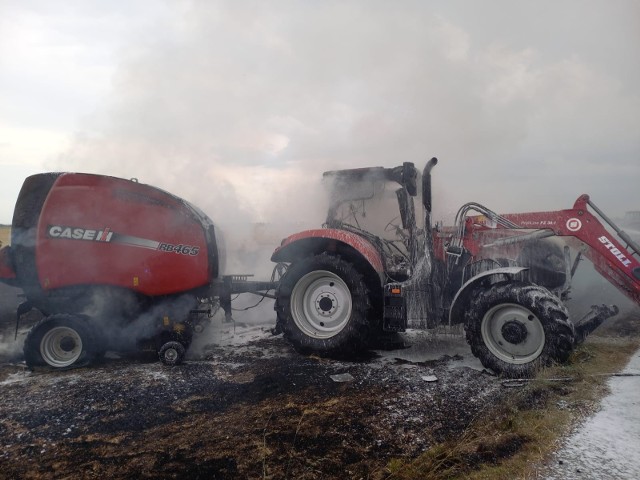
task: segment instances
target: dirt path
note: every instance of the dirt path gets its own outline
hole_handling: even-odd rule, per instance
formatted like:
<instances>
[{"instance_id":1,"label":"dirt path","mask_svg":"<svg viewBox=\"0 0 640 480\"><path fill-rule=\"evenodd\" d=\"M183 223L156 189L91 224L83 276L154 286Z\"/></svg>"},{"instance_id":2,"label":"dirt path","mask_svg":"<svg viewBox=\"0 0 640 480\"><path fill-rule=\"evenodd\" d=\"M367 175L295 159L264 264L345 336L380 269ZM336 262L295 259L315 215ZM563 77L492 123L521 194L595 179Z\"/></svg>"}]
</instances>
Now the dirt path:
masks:
<instances>
[{"instance_id":1,"label":"dirt path","mask_svg":"<svg viewBox=\"0 0 640 480\"><path fill-rule=\"evenodd\" d=\"M198 353L181 367L167 368L156 362L147 363L131 359L106 359L101 365L64 372L27 372L20 364L0 364L0 431L1 437L0 478L385 478L385 466L394 458L417 455L435 442L460 434L473 418L500 399L502 392L498 380L483 373L461 337L449 335L435 336L416 331L411 339L414 348L382 352L360 362L344 362L297 355L280 337L271 337L267 327L256 326L216 332L217 342L201 345Z\"/></svg>"},{"instance_id":2,"label":"dirt path","mask_svg":"<svg viewBox=\"0 0 640 480\"><path fill-rule=\"evenodd\" d=\"M627 376L612 377L608 383L612 393L604 399L600 410L592 417L585 420L565 442L550 462L551 467L542 476L548 480L568 480L588 478L604 478L625 480L640 478L640 457L637 456L640 445L640 376L640 351L634 355L622 374Z\"/></svg>"}]
</instances>

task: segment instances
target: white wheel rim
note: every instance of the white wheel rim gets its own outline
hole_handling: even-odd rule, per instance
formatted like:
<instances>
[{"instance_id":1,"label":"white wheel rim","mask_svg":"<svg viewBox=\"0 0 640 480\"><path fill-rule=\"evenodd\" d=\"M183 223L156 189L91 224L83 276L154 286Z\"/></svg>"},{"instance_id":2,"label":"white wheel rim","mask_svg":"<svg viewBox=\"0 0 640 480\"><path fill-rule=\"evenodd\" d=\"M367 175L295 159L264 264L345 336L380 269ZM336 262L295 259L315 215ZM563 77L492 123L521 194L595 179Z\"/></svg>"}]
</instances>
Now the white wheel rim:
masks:
<instances>
[{"instance_id":1,"label":"white wheel rim","mask_svg":"<svg viewBox=\"0 0 640 480\"><path fill-rule=\"evenodd\" d=\"M44 361L50 366L59 368L69 366L78 360L83 350L83 344L82 339L77 331L69 327L60 326L53 328L46 332L41 341L40 346L40 352Z\"/></svg>"},{"instance_id":2,"label":"white wheel rim","mask_svg":"<svg viewBox=\"0 0 640 480\"><path fill-rule=\"evenodd\" d=\"M484 315L481 325L481 333L483 341L492 354L501 360L511 364L525 364L533 361L540 356L545 344L545 334L543 326L538 317L525 307L517 304L506 303L494 306Z\"/></svg>"},{"instance_id":3,"label":"white wheel rim","mask_svg":"<svg viewBox=\"0 0 640 480\"><path fill-rule=\"evenodd\" d=\"M319 270L308 273L299 280L294 287L291 294L291 313L296 326L305 334L314 338L325 339L334 337L344 329L350 319L352 311L352 299L349 289L343 280L337 275L329 271Z\"/></svg>"},{"instance_id":4,"label":"white wheel rim","mask_svg":"<svg viewBox=\"0 0 640 480\"><path fill-rule=\"evenodd\" d=\"M176 361L178 357L178 353L176 349L174 348L168 348L164 353L165 359L166 361L171 363Z\"/></svg>"}]
</instances>

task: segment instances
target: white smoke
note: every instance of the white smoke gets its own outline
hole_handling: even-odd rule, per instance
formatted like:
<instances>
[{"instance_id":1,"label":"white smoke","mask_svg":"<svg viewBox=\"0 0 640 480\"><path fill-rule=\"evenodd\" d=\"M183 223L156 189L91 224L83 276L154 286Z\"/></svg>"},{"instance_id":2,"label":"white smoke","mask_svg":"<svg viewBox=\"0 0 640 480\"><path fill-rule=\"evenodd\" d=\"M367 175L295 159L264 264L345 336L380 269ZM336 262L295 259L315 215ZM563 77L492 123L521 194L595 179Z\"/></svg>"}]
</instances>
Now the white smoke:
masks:
<instances>
[{"instance_id":1,"label":"white smoke","mask_svg":"<svg viewBox=\"0 0 640 480\"><path fill-rule=\"evenodd\" d=\"M15 338L13 333L7 328L0 331L0 359L3 361L9 361L21 359L23 352L24 335L20 335L19 337Z\"/></svg>"},{"instance_id":2,"label":"white smoke","mask_svg":"<svg viewBox=\"0 0 640 480\"><path fill-rule=\"evenodd\" d=\"M308 2L212 1L194 0L163 5L170 12L123 40L110 94L82 124L70 147L47 165L49 169L111 174L159 186L192 202L210 216L226 237L227 273L256 273L256 278L267 278L271 269L270 253L285 234L322 223L327 209L319 179L324 170L380 165L390 167L411 160L419 165L435 154L442 160L434 172L434 218L443 218L467 201L478 201L497 211L536 211L569 208L579 194L588 192L603 209L613 215L636 207L640 120L639 67L623 55L637 38L637 5L626 2L586 9L576 2L523 5L437 2ZM585 15L582 22L573 21L577 9Z\"/></svg>"},{"instance_id":3,"label":"white smoke","mask_svg":"<svg viewBox=\"0 0 640 480\"><path fill-rule=\"evenodd\" d=\"M88 121L72 146L51 167L137 177L193 201L223 225L228 214L238 221L304 220L318 197L313 185L323 170L368 165L394 166L404 161L420 162L435 154L442 158L434 179L436 193L451 205L436 205L436 210L452 209L470 199L486 203L497 210L565 209L585 189L606 208L627 209L620 198L637 198L633 180L640 175L637 161L640 100L637 90L622 88L620 77L601 57L590 63L575 55L549 53L547 27L565 39L566 31L548 20L538 8L503 7L516 18L527 17L532 32L514 31L500 24L492 30L469 26L454 8L411 1L400 7L384 2L326 2L311 4L292 2L193 2L180 4L170 22L148 29L122 57L108 106ZM569 7L557 8L556 15L568 15ZM610 12L601 19L618 19ZM616 193L609 189L615 177ZM467 5L470 13L481 7ZM546 193L538 196L542 183ZM492 32L495 41L485 39Z\"/></svg>"}]
</instances>

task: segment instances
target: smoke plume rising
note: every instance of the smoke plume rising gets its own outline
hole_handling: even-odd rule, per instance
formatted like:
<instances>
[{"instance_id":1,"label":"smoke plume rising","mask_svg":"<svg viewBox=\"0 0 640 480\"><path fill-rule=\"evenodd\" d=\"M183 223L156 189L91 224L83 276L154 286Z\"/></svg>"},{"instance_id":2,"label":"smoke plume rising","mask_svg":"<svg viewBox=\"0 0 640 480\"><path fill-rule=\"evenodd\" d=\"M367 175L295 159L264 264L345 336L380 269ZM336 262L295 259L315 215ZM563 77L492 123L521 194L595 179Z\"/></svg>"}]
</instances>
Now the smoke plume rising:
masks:
<instances>
[{"instance_id":1,"label":"smoke plume rising","mask_svg":"<svg viewBox=\"0 0 640 480\"><path fill-rule=\"evenodd\" d=\"M224 227L226 222L306 221L320 198L316 181L323 170L370 165L394 166L404 161L422 162L436 154L443 160L435 172L436 218L472 199L499 211L567 208L584 189L615 215L629 207L610 190L614 177L618 197L631 190L640 174L637 158L640 96L620 85L616 72L600 56L589 62L565 52L566 28L544 20L538 8L503 7L515 20L529 16L528 30L493 25L495 38L487 41L488 30L468 24L456 9L414 1L399 7L388 3L205 2L195 1L178 7L171 22L153 27L122 55L108 106L91 117L69 150L60 156L51 168L90 171L134 178L165 188L192 201ZM615 12L588 20L602 27L617 18ZM557 34L556 52L548 49L546 28ZM558 19L570 14L567 6L554 11ZM469 6L470 16L479 7ZM545 196L538 195L544 183Z\"/></svg>"},{"instance_id":2,"label":"smoke plume rising","mask_svg":"<svg viewBox=\"0 0 640 480\"><path fill-rule=\"evenodd\" d=\"M208 214L226 237L226 273L256 273L257 278L267 278L271 270L270 253L284 235L322 223L326 211L325 194L319 182L323 170L377 165L390 167L412 160L419 168L434 154L442 160L434 172L434 219L449 218L466 201L478 201L499 212L568 209L579 194L587 193L613 217L638 206L640 106L640 66L628 45L637 45L638 6L633 3L538 2L527 5L506 2L454 4L450 2L404 2L401 6L387 2L232 2L195 0L162 6L171 12L126 38L117 54L117 70L106 98L82 123L69 147L47 165L48 169L110 174L158 186L189 200ZM64 111L64 104L55 103L54 111ZM575 11L581 11L581 22L575 22Z\"/></svg>"}]
</instances>

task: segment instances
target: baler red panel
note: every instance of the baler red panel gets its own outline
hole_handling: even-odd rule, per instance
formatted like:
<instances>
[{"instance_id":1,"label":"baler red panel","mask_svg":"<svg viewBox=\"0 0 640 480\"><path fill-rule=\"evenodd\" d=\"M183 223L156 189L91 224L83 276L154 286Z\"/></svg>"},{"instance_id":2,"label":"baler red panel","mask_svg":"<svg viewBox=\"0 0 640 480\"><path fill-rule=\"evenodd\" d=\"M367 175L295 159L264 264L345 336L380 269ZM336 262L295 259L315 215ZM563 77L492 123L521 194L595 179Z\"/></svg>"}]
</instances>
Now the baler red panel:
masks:
<instances>
[{"instance_id":1,"label":"baler red panel","mask_svg":"<svg viewBox=\"0 0 640 480\"><path fill-rule=\"evenodd\" d=\"M110 177L81 174L63 174L55 182L43 206L37 229L36 261L39 280L45 290L77 285L100 284L119 286L152 296L176 293L193 289L209 283L209 262L205 232L201 223L181 200L163 191L131 181Z\"/></svg>"},{"instance_id":2,"label":"baler red panel","mask_svg":"<svg viewBox=\"0 0 640 480\"><path fill-rule=\"evenodd\" d=\"M9 252L11 247L6 246L0 249L0 280L11 280L16 278L16 274L11 264Z\"/></svg>"}]
</instances>

